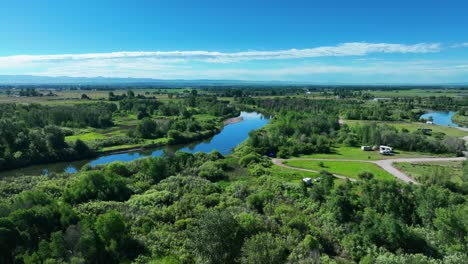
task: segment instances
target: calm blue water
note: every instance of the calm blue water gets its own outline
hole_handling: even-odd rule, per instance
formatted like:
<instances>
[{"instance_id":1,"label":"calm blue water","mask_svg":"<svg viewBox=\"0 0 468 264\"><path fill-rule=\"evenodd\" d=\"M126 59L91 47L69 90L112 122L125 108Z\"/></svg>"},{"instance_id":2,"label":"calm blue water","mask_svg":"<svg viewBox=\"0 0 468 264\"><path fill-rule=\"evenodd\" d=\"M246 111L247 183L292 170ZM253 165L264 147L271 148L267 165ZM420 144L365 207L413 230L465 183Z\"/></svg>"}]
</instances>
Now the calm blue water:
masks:
<instances>
[{"instance_id":1,"label":"calm blue water","mask_svg":"<svg viewBox=\"0 0 468 264\"><path fill-rule=\"evenodd\" d=\"M207 153L217 149L221 154L226 155L231 153L233 148L234 148L242 142L248 137L248 133L252 131L262 127L268 123L269 119L265 118L260 114L256 113L252 113L242 112L241 115L243 117L243 121L225 126L222 132L215 136L210 140L206 142L202 142L198 144L192 144L188 146L181 148L180 151L193 153L200 152L205 152Z\"/></svg>"},{"instance_id":2,"label":"calm blue water","mask_svg":"<svg viewBox=\"0 0 468 264\"><path fill-rule=\"evenodd\" d=\"M434 118L433 119L433 123L437 125L446 126L458 127L458 125L452 122L452 118L455 113L456 112L450 111L435 111L428 113L424 114L419 118L423 119L427 119L430 117Z\"/></svg>"},{"instance_id":3,"label":"calm blue water","mask_svg":"<svg viewBox=\"0 0 468 264\"><path fill-rule=\"evenodd\" d=\"M104 155L92 160L79 161L73 162L48 164L46 165L38 165L0 173L0 177L4 176L25 175L46 175L51 172L60 173L64 172L71 173L75 173L83 166L88 163L92 166L103 165L116 161L129 162L139 158L151 156L156 157L162 156L166 153L173 153L180 151L193 153L200 152L210 152L217 149L221 154L225 155L230 154L235 147L248 138L248 133L253 130L259 129L268 123L269 119L255 112L249 113L245 112L241 112L241 117L243 117L243 121L236 123L226 125L222 131L210 139L200 142L176 146L169 146L153 150L137 151L132 151L115 154Z\"/></svg>"}]
</instances>

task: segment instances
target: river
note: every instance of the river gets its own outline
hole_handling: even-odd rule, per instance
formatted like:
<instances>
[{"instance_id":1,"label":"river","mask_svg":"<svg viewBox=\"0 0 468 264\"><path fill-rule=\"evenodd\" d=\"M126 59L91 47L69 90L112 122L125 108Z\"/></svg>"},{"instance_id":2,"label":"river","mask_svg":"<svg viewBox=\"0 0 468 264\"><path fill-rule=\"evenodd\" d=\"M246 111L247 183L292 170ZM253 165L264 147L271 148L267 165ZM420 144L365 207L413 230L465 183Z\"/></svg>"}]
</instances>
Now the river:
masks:
<instances>
[{"instance_id":1,"label":"river","mask_svg":"<svg viewBox=\"0 0 468 264\"><path fill-rule=\"evenodd\" d=\"M169 146L141 151L130 151L113 154L105 154L94 159L69 162L64 162L30 166L23 168L7 171L0 173L0 177L28 175L46 175L50 173L75 173L86 164L88 164L93 167L99 165L104 165L116 161L120 161L127 162L135 160L139 158L151 156L156 157L181 151L193 153L200 152L210 152L217 149L221 154L226 155L231 153L233 149L242 142L247 139L249 132L260 128L264 126L269 122L269 118L255 112L241 112L240 116L242 120L238 122L227 124L221 132L209 139L189 144Z\"/></svg>"}]
</instances>

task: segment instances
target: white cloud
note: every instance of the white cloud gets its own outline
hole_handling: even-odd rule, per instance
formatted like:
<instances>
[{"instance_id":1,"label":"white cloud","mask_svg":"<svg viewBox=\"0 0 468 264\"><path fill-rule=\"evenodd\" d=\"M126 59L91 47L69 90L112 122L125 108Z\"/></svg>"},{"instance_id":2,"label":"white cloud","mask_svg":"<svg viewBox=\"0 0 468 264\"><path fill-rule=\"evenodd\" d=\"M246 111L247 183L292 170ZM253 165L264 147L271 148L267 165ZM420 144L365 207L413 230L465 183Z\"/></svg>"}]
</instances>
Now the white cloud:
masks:
<instances>
[{"instance_id":1,"label":"white cloud","mask_svg":"<svg viewBox=\"0 0 468 264\"><path fill-rule=\"evenodd\" d=\"M468 47L468 42L464 42L466 43L460 43L450 46L453 48L459 48Z\"/></svg>"},{"instance_id":2,"label":"white cloud","mask_svg":"<svg viewBox=\"0 0 468 264\"><path fill-rule=\"evenodd\" d=\"M416 82L420 80L431 80L443 82L451 81L454 77L465 80L468 73L468 61L444 61L416 60L414 61L377 61L348 65L338 65L322 63L309 63L301 65L294 64L282 65L270 65L260 68L249 68L242 65L230 65L222 68L218 67L204 68L195 67L188 65L155 65L157 64L123 66L119 67L110 67L83 62L78 65L71 65L63 67L56 67L50 68L45 71L33 72L27 72L33 75L56 76L89 77L101 76L110 77L127 77L169 79L231 79L254 80L333 80L344 81L357 79L363 83L377 77L402 82Z\"/></svg>"},{"instance_id":3,"label":"white cloud","mask_svg":"<svg viewBox=\"0 0 468 264\"><path fill-rule=\"evenodd\" d=\"M334 46L326 46L307 49L296 49L268 51L219 52L215 51L154 51L43 55L21 55L0 57L0 74L27 74L49 76L93 77L97 76L112 77L125 77L169 79L233 79L256 80L313 80L317 79L338 81L359 80L365 81L379 76L383 79L393 79L404 81L433 80L448 81L458 79L466 80L468 73L468 61L454 60L424 60L388 61L388 56L377 56L384 53L400 54L413 53L417 54L438 52L442 51L442 45L437 43L422 43L409 45L401 44L355 42L341 44ZM340 57L343 59L318 59L322 57ZM289 59L305 59L300 61L293 61ZM250 61L264 61L256 63ZM353 58L344 58L348 56Z\"/></svg>"},{"instance_id":4,"label":"white cloud","mask_svg":"<svg viewBox=\"0 0 468 264\"><path fill-rule=\"evenodd\" d=\"M354 42L340 44L336 46L325 46L306 49L296 49L269 51L258 51L228 52L206 51L201 50L195 51L144 51L128 52L128 51L104 53L70 54L42 55L17 55L0 57L0 68L9 65L28 65L40 63L57 63L69 61L103 60L122 59L135 59L148 58L160 60L162 62L199 61L213 63L221 63L258 60L289 59L346 56L362 56L373 53L432 53L441 51L441 45L438 43L421 43L409 45L403 44Z\"/></svg>"}]
</instances>

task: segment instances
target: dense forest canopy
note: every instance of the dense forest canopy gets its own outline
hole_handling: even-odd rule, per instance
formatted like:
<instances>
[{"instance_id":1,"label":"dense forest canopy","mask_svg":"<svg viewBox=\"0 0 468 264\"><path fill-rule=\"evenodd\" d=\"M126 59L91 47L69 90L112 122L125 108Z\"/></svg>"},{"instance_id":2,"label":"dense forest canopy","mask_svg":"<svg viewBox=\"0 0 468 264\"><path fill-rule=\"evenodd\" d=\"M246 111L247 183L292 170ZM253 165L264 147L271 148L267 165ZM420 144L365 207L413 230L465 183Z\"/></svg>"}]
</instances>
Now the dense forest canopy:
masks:
<instances>
[{"instance_id":1,"label":"dense forest canopy","mask_svg":"<svg viewBox=\"0 0 468 264\"><path fill-rule=\"evenodd\" d=\"M17 261L28 263L61 261L78 263L83 262L117 262L130 259L138 263L147 263L152 260L164 263L315 263L319 261L326 263L360 261L364 263L431 263L438 260L448 263L462 263L466 258L467 207L465 194L455 192L438 185L423 186L373 180L356 183L347 182L338 185L330 175L322 173L322 181L311 188L284 182L274 177L265 170L263 176L247 173L249 181L235 181L227 186L223 183L238 165L236 160L226 159L216 153L183 154L166 158L150 158L127 164L115 163L101 168L81 172L75 175L59 175L37 179L37 183L24 191L3 186L1 192L0 214L2 235L2 263ZM254 163L266 169L272 165L265 160ZM16 185L29 186L17 179Z\"/></svg>"}]
</instances>

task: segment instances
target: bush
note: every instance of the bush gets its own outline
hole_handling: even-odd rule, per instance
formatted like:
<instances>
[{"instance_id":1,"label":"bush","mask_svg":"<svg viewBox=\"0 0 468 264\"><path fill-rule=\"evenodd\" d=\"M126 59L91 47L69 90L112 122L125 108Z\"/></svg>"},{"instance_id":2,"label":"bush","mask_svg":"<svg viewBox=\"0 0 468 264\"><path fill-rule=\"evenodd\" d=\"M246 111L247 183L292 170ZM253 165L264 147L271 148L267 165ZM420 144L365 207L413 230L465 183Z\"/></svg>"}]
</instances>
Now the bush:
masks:
<instances>
[{"instance_id":1,"label":"bush","mask_svg":"<svg viewBox=\"0 0 468 264\"><path fill-rule=\"evenodd\" d=\"M199 176L207 179L213 181L217 180L222 179L225 175L223 170L217 162L212 161L208 161L203 164L203 165L199 167L199 171L198 174Z\"/></svg>"},{"instance_id":2,"label":"bush","mask_svg":"<svg viewBox=\"0 0 468 264\"><path fill-rule=\"evenodd\" d=\"M360 179L365 180L370 180L374 178L374 177L373 173L365 171L360 173L359 172L358 176Z\"/></svg>"},{"instance_id":3,"label":"bush","mask_svg":"<svg viewBox=\"0 0 468 264\"><path fill-rule=\"evenodd\" d=\"M242 252L241 263L253 263L260 264L281 263L285 263L286 259L288 255L288 251L286 247L286 242L279 237L275 237L270 233L260 233L248 239L245 243L242 248Z\"/></svg>"},{"instance_id":4,"label":"bush","mask_svg":"<svg viewBox=\"0 0 468 264\"><path fill-rule=\"evenodd\" d=\"M116 174L125 177L129 177L131 173L130 172L127 167L125 163L121 162L112 162L105 167L105 172L111 174Z\"/></svg>"},{"instance_id":5,"label":"bush","mask_svg":"<svg viewBox=\"0 0 468 264\"><path fill-rule=\"evenodd\" d=\"M246 167L251 163L256 162L258 162L260 160L261 156L255 153L250 153L240 158L239 162L241 166Z\"/></svg>"},{"instance_id":6,"label":"bush","mask_svg":"<svg viewBox=\"0 0 468 264\"><path fill-rule=\"evenodd\" d=\"M125 179L116 174L110 173L105 174L100 171L90 171L88 172L84 172L78 175L79 179L65 190L63 194L65 201L72 203L79 203L97 199L106 201L110 200L121 201L127 200L130 196L131 192L129 188L126 186Z\"/></svg>"}]
</instances>

